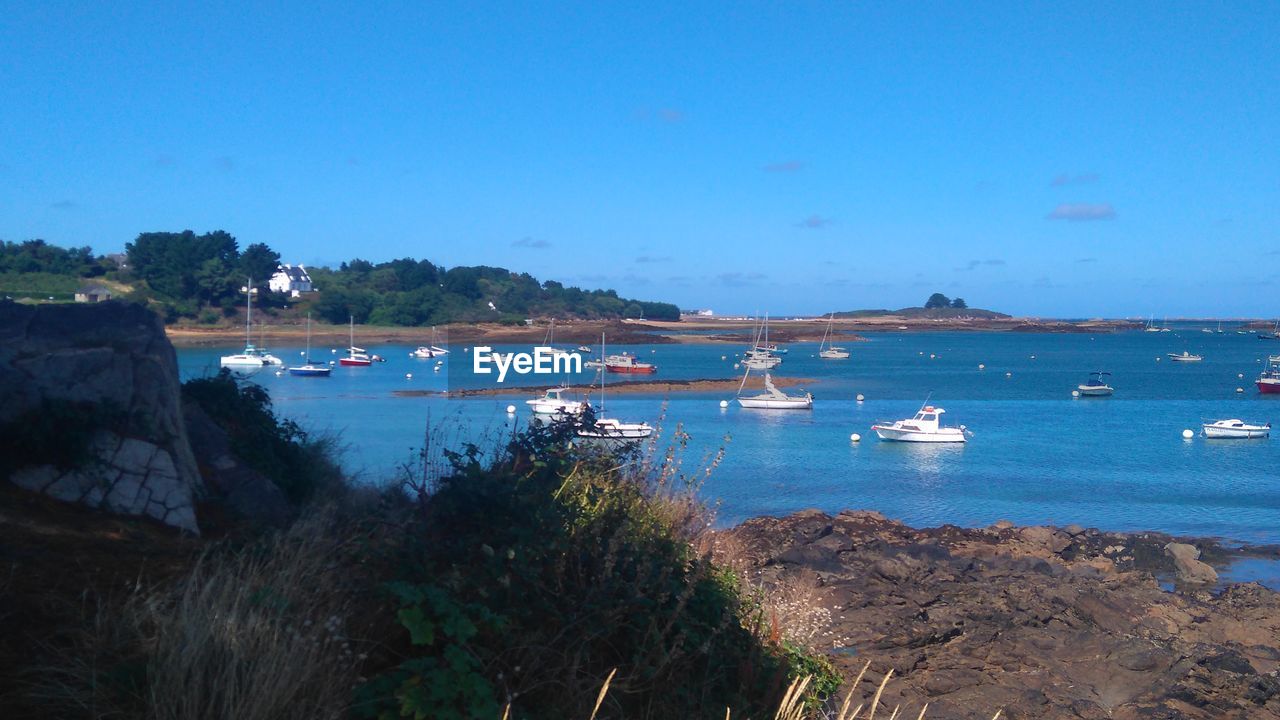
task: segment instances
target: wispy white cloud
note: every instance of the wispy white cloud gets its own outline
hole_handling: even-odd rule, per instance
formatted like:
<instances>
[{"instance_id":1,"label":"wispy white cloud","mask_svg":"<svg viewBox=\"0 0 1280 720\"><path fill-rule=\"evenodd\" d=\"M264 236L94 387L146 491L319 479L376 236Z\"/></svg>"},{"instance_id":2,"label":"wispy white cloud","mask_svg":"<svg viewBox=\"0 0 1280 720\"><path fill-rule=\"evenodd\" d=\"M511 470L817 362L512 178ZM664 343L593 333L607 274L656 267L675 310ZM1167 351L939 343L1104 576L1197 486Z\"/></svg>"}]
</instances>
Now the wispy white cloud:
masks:
<instances>
[{"instance_id":1,"label":"wispy white cloud","mask_svg":"<svg viewBox=\"0 0 1280 720\"><path fill-rule=\"evenodd\" d=\"M662 108L658 110L657 116L662 122L671 123L677 123L681 122L685 119L685 115L681 110L674 108Z\"/></svg>"},{"instance_id":2,"label":"wispy white cloud","mask_svg":"<svg viewBox=\"0 0 1280 720\"><path fill-rule=\"evenodd\" d=\"M729 272L717 275L716 280L721 284L734 287L740 287L758 284L767 278L764 274L756 272L747 273L737 272Z\"/></svg>"},{"instance_id":3,"label":"wispy white cloud","mask_svg":"<svg viewBox=\"0 0 1280 720\"><path fill-rule=\"evenodd\" d=\"M832 223L832 220L815 214L808 217L798 223L797 227L808 229L822 229Z\"/></svg>"},{"instance_id":4,"label":"wispy white cloud","mask_svg":"<svg viewBox=\"0 0 1280 720\"><path fill-rule=\"evenodd\" d=\"M527 236L511 243L512 247L536 249L545 249L551 247L551 243L544 239L535 239Z\"/></svg>"},{"instance_id":5,"label":"wispy white cloud","mask_svg":"<svg viewBox=\"0 0 1280 720\"><path fill-rule=\"evenodd\" d=\"M1098 258L1094 257L1087 257L1083 258L1079 258L1074 262L1081 264L1090 264L1098 262Z\"/></svg>"},{"instance_id":6,"label":"wispy white cloud","mask_svg":"<svg viewBox=\"0 0 1280 720\"><path fill-rule=\"evenodd\" d=\"M635 262L639 264L667 263L672 261L674 259L669 256L654 256L642 255L635 258Z\"/></svg>"},{"instance_id":7,"label":"wispy white cloud","mask_svg":"<svg viewBox=\"0 0 1280 720\"><path fill-rule=\"evenodd\" d=\"M1056 176L1050 181L1050 186L1054 187L1058 187L1096 183L1101 178L1098 174L1090 172L1077 174L1063 173Z\"/></svg>"},{"instance_id":8,"label":"wispy white cloud","mask_svg":"<svg viewBox=\"0 0 1280 720\"><path fill-rule=\"evenodd\" d=\"M766 172L771 173L794 173L802 170L807 166L805 162L798 160L789 160L765 165L762 169Z\"/></svg>"},{"instance_id":9,"label":"wispy white cloud","mask_svg":"<svg viewBox=\"0 0 1280 720\"><path fill-rule=\"evenodd\" d=\"M963 266L955 269L959 271L972 271L980 267L993 267L1006 265L1005 261L1001 259L970 260L965 266Z\"/></svg>"},{"instance_id":10,"label":"wispy white cloud","mask_svg":"<svg viewBox=\"0 0 1280 720\"><path fill-rule=\"evenodd\" d=\"M1116 212L1110 203L1101 203L1099 204L1060 204L1045 217L1049 220L1064 220L1074 222L1088 221L1111 220L1116 217Z\"/></svg>"}]
</instances>

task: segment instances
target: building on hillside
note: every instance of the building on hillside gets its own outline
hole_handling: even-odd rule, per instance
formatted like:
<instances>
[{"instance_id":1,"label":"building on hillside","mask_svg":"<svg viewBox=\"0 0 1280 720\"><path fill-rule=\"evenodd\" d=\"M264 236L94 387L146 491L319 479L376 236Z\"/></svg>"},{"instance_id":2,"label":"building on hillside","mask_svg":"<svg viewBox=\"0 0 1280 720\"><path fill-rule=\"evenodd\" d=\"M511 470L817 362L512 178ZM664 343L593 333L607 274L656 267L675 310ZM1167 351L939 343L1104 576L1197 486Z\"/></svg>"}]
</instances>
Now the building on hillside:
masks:
<instances>
[{"instance_id":1,"label":"building on hillside","mask_svg":"<svg viewBox=\"0 0 1280 720\"><path fill-rule=\"evenodd\" d=\"M274 292L286 293L293 297L297 297L304 293L308 293L314 291L311 279L304 266L300 264L296 266L284 264L279 266L276 272L269 281L269 289Z\"/></svg>"},{"instance_id":2,"label":"building on hillside","mask_svg":"<svg viewBox=\"0 0 1280 720\"><path fill-rule=\"evenodd\" d=\"M100 286L90 286L79 289L74 295L75 302L82 303L94 303L106 301L112 299L112 293L110 289Z\"/></svg>"}]
</instances>

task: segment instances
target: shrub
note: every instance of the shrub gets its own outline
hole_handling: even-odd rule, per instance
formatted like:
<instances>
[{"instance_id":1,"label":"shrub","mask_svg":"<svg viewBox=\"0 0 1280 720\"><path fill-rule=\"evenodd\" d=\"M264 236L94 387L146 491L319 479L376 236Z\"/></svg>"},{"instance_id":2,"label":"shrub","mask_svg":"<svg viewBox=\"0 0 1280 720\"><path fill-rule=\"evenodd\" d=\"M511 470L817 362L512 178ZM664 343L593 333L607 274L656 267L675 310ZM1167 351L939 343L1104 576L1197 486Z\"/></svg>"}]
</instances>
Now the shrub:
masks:
<instances>
[{"instance_id":1,"label":"shrub","mask_svg":"<svg viewBox=\"0 0 1280 720\"><path fill-rule=\"evenodd\" d=\"M607 716L645 718L724 716L725 708L760 716L777 700L791 677L825 670L822 692L830 692L833 673L794 648L786 648L765 638L757 606L743 600L737 577L692 550L693 528L706 527L707 513L671 480L670 461L653 473L629 459L570 445L567 425L535 426L514 438L496 459L486 461L475 445L445 454L450 464L445 476L415 485L425 499L398 555L399 578L388 589L399 607L398 618L407 632L398 650L407 658L362 688L356 710L365 717L499 717L501 707L517 718L587 718L608 672L618 669L602 712Z\"/></svg>"},{"instance_id":2,"label":"shrub","mask_svg":"<svg viewBox=\"0 0 1280 720\"><path fill-rule=\"evenodd\" d=\"M241 383L224 368L215 376L187 381L182 387L183 399L197 405L227 433L233 452L244 462L273 481L295 504L313 498L319 488L336 488L342 485L342 474L333 457L336 452L336 440L328 437L313 437L293 421L277 419L273 411L269 394L260 386L247 382Z\"/></svg>"}]
</instances>

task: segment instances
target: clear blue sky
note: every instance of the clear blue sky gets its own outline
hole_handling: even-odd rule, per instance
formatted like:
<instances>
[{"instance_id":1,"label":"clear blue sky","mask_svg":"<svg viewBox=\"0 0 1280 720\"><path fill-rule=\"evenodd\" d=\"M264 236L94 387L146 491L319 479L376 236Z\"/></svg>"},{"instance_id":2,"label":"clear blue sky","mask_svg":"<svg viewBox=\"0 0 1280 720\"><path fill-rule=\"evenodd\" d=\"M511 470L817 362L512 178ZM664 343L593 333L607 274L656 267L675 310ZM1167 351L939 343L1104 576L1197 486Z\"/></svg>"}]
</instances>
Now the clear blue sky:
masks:
<instances>
[{"instance_id":1,"label":"clear blue sky","mask_svg":"<svg viewBox=\"0 0 1280 720\"><path fill-rule=\"evenodd\" d=\"M294 263L421 256L446 265L492 264L581 285L726 312L820 313L828 310L915 305L935 289L985 307L1048 316L1280 315L1280 3L734 3L668 4L351 3L4 3L0 18L0 237L117 250L142 231L227 229L244 245L265 241Z\"/></svg>"}]
</instances>

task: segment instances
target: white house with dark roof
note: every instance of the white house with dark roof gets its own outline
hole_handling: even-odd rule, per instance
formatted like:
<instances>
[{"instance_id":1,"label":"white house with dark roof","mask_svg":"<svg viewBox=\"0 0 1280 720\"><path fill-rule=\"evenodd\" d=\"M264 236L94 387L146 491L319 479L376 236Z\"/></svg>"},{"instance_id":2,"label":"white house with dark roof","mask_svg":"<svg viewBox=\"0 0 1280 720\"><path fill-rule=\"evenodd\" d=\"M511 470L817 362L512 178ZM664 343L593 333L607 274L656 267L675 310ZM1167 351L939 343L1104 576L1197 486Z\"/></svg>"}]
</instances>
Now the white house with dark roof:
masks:
<instances>
[{"instance_id":1,"label":"white house with dark roof","mask_svg":"<svg viewBox=\"0 0 1280 720\"><path fill-rule=\"evenodd\" d=\"M305 268L300 264L296 266L288 264L279 265L276 273L269 279L269 287L271 291L276 292L287 293L293 297L297 297L304 293L312 292L314 290L311 279Z\"/></svg>"}]
</instances>

